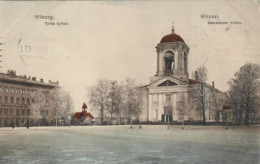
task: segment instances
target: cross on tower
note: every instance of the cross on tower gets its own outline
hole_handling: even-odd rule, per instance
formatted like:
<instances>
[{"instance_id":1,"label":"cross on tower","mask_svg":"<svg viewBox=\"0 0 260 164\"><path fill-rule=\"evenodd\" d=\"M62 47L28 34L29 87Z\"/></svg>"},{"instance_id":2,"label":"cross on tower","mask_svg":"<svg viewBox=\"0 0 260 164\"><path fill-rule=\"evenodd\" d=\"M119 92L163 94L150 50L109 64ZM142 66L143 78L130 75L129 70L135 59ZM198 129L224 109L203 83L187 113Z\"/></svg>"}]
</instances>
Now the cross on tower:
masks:
<instances>
[{"instance_id":1,"label":"cross on tower","mask_svg":"<svg viewBox=\"0 0 260 164\"><path fill-rule=\"evenodd\" d=\"M172 33L176 32L175 31L174 26L174 21L172 21Z\"/></svg>"}]
</instances>

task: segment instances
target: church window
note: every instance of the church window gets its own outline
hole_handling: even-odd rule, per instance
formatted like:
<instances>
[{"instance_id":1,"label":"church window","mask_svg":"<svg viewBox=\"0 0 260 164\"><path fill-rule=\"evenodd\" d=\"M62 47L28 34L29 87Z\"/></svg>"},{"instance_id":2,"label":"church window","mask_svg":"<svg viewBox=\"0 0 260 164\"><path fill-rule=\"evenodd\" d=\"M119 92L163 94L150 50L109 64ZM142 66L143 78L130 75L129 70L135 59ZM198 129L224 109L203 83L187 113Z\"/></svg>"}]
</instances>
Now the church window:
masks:
<instances>
[{"instance_id":1,"label":"church window","mask_svg":"<svg viewBox=\"0 0 260 164\"><path fill-rule=\"evenodd\" d=\"M184 53L184 73L187 73L188 72L187 67L188 64L187 61L188 63L187 59L187 55L188 54Z\"/></svg>"},{"instance_id":2,"label":"church window","mask_svg":"<svg viewBox=\"0 0 260 164\"><path fill-rule=\"evenodd\" d=\"M166 101L171 101L171 95L170 94L166 94Z\"/></svg>"}]
</instances>

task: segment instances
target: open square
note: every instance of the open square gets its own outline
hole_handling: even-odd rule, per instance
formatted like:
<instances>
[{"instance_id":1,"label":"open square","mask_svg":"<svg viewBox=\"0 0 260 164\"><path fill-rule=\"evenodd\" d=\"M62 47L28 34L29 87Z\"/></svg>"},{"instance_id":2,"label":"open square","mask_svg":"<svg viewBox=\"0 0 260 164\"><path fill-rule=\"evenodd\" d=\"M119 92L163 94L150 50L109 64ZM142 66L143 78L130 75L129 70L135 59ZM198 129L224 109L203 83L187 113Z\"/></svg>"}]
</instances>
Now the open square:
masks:
<instances>
[{"instance_id":1,"label":"open square","mask_svg":"<svg viewBox=\"0 0 260 164\"><path fill-rule=\"evenodd\" d=\"M172 126L168 130L166 125L144 125L140 130L136 124L132 130L127 124L120 126L94 126L60 127L31 127L29 130L24 127L12 129L10 128L0 128L0 164L25 163L50 163L54 164L65 163L98 163L102 164L127 163L164 163L187 164L198 163L217 164L221 163L230 164L258 164L260 161L260 134L259 127L232 127L226 131L224 127L210 126L186 126L184 130L179 126Z\"/></svg>"}]
</instances>

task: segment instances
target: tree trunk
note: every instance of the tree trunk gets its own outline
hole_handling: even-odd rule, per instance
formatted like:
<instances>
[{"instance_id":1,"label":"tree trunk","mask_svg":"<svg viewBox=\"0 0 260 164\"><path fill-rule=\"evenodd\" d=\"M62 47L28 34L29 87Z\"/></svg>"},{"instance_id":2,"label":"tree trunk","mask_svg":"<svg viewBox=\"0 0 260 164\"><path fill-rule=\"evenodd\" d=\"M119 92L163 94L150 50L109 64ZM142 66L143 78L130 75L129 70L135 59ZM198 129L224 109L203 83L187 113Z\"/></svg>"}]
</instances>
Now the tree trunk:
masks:
<instances>
[{"instance_id":1,"label":"tree trunk","mask_svg":"<svg viewBox=\"0 0 260 164\"><path fill-rule=\"evenodd\" d=\"M201 102L202 110L203 114L202 112L203 116L203 123L206 123L205 114L205 108L204 95L204 89L203 82L201 82Z\"/></svg>"},{"instance_id":2,"label":"tree trunk","mask_svg":"<svg viewBox=\"0 0 260 164\"><path fill-rule=\"evenodd\" d=\"M139 121L139 128L141 129L142 128L141 121L140 119Z\"/></svg>"},{"instance_id":3,"label":"tree trunk","mask_svg":"<svg viewBox=\"0 0 260 164\"><path fill-rule=\"evenodd\" d=\"M130 118L130 128L134 128L132 126L132 115Z\"/></svg>"},{"instance_id":4,"label":"tree trunk","mask_svg":"<svg viewBox=\"0 0 260 164\"><path fill-rule=\"evenodd\" d=\"M101 106L101 123L103 126L103 106Z\"/></svg>"},{"instance_id":5,"label":"tree trunk","mask_svg":"<svg viewBox=\"0 0 260 164\"><path fill-rule=\"evenodd\" d=\"M182 129L184 129L184 116L183 118L182 125Z\"/></svg>"}]
</instances>

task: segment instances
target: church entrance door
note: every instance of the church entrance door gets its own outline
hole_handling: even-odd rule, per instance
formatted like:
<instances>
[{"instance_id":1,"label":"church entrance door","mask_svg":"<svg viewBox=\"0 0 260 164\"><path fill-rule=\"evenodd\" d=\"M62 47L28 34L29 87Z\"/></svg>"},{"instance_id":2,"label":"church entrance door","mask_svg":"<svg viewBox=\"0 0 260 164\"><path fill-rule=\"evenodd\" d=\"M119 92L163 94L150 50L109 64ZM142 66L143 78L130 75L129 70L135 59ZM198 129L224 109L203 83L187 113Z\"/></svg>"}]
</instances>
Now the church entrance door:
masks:
<instances>
[{"instance_id":1,"label":"church entrance door","mask_svg":"<svg viewBox=\"0 0 260 164\"><path fill-rule=\"evenodd\" d=\"M164 113L162 115L161 121L163 122L167 122L169 117L169 121L172 122L173 121L172 112L172 107L170 106L166 107L164 107Z\"/></svg>"}]
</instances>

